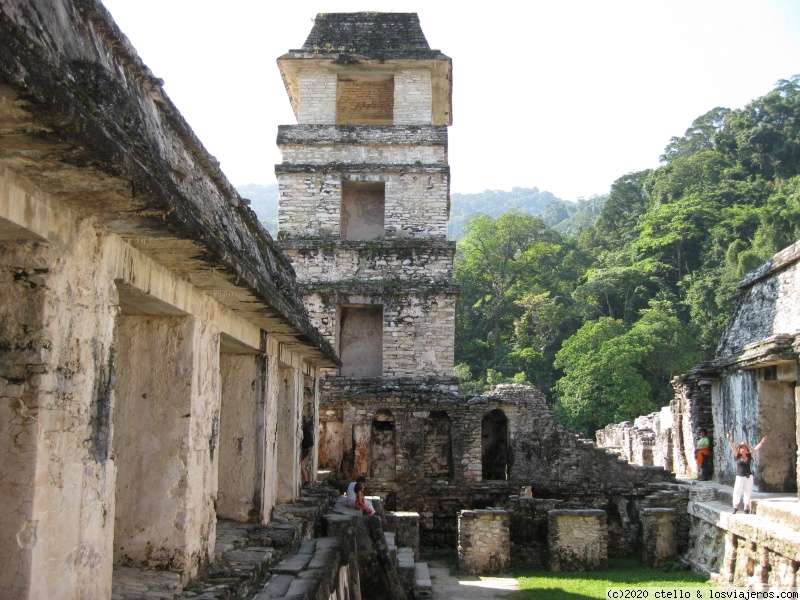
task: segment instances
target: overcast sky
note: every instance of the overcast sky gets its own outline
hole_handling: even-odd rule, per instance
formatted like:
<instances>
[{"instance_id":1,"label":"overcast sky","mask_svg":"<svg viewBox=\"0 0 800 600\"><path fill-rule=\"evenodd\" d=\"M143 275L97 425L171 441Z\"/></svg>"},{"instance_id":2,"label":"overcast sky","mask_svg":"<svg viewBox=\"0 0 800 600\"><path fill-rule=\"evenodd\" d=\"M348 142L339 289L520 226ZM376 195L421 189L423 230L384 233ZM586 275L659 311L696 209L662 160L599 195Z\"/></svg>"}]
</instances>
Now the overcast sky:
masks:
<instances>
[{"instance_id":1,"label":"overcast sky","mask_svg":"<svg viewBox=\"0 0 800 600\"><path fill-rule=\"evenodd\" d=\"M296 123L276 63L277 56L304 43L317 12L351 12L356 11L417 12L429 44L453 58L453 125L450 129L451 190L463 193L534 186L568 200L606 193L614 180L627 173L655 166L671 136L682 135L694 118L717 106L739 108L772 89L777 81L800 72L800 0L542 0L481 2L384 0L319 2L304 0L102 0L155 75L163 79L168 94L234 185L274 182L274 165L281 161L275 142L278 124Z\"/></svg>"}]
</instances>

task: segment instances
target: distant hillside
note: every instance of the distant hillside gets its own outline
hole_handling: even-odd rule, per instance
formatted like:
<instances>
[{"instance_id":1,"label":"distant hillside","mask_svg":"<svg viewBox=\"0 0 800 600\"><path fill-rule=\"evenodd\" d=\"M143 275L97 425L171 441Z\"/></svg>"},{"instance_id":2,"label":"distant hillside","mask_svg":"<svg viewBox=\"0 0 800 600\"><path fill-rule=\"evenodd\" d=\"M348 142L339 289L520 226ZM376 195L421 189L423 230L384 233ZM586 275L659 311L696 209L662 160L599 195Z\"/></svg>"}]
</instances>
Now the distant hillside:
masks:
<instances>
[{"instance_id":1,"label":"distant hillside","mask_svg":"<svg viewBox=\"0 0 800 600\"><path fill-rule=\"evenodd\" d=\"M559 199L549 192L540 192L538 188L515 188L510 191L490 190L473 194L459 194L455 193L451 195L451 213L448 225L448 238L457 240L463 237L463 229L470 219L479 214L485 214L493 218L515 208L524 213L540 216L547 225L566 235L577 235L582 227L593 225L605 201L606 196L595 196L588 200L581 200L577 203ZM250 183L236 188L241 196L251 201L251 207L258 216L260 221L273 237L277 237L278 184L266 185Z\"/></svg>"},{"instance_id":2,"label":"distant hillside","mask_svg":"<svg viewBox=\"0 0 800 600\"><path fill-rule=\"evenodd\" d=\"M489 190L480 193L468 194L452 193L451 198L451 212L448 227L448 239L459 240L464 234L464 228L473 217L481 213L494 218L515 208L521 213L540 216L548 226L554 228L563 234L576 235L582 227L593 225L605 201L605 196L595 196L588 200L581 200L577 203L563 200L556 197L549 191L541 191L537 188L523 188L515 187L511 191Z\"/></svg>"},{"instance_id":3,"label":"distant hillside","mask_svg":"<svg viewBox=\"0 0 800 600\"><path fill-rule=\"evenodd\" d=\"M599 216L608 197L607 195L594 195L589 200L581 199L576 203L559 200L554 200L544 207L541 217L545 223L563 235L572 236L577 236L583 228L593 226Z\"/></svg>"},{"instance_id":4,"label":"distant hillside","mask_svg":"<svg viewBox=\"0 0 800 600\"><path fill-rule=\"evenodd\" d=\"M259 220L275 239L277 235L278 184L266 185L252 183L240 186L236 189L242 197L250 200L252 209L257 215Z\"/></svg>"}]
</instances>

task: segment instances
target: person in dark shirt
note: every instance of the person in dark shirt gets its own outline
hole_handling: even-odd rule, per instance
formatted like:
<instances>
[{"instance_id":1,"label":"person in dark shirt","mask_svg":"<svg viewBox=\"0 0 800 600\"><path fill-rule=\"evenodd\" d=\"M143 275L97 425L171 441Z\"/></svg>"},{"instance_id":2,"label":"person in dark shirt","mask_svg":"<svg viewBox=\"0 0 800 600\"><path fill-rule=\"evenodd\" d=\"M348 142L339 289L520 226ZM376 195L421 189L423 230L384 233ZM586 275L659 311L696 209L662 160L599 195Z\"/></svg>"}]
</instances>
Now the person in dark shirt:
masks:
<instances>
[{"instance_id":1,"label":"person in dark shirt","mask_svg":"<svg viewBox=\"0 0 800 600\"><path fill-rule=\"evenodd\" d=\"M733 493L733 514L737 513L740 503L744 498L744 513L750 513L751 507L751 499L753 487L753 471L752 466L754 458L767 440L768 436L764 436L757 446L751 452L748 444L744 442L735 445L732 440L732 431L728 431L727 438L730 446L734 454L736 469L736 475Z\"/></svg>"}]
</instances>

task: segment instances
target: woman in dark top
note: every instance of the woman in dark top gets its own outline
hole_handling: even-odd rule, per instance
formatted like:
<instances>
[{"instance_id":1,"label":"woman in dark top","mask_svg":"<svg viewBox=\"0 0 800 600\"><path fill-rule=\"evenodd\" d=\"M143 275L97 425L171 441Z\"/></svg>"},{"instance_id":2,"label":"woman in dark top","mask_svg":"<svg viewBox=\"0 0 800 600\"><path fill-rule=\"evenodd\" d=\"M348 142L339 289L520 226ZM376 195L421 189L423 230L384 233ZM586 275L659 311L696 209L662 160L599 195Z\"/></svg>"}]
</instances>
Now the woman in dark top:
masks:
<instances>
[{"instance_id":1,"label":"woman in dark top","mask_svg":"<svg viewBox=\"0 0 800 600\"><path fill-rule=\"evenodd\" d=\"M732 442L732 433L730 430L726 436L731 448L734 453L736 468L736 476L733 494L733 514L737 512L742 497L744 497L744 513L750 513L750 507L753 485L753 471L752 466L754 458L767 440L767 436L764 436L757 446L751 452L748 444L743 442L736 445Z\"/></svg>"}]
</instances>

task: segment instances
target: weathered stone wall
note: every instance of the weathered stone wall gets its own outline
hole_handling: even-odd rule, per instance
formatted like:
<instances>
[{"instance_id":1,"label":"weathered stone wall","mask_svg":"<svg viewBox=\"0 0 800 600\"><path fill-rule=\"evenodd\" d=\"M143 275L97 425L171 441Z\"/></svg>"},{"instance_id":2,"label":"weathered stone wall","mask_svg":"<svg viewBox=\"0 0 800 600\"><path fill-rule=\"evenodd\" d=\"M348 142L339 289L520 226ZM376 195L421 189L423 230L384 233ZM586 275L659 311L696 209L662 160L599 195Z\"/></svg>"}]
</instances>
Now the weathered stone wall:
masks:
<instances>
[{"instance_id":1,"label":"weathered stone wall","mask_svg":"<svg viewBox=\"0 0 800 600\"><path fill-rule=\"evenodd\" d=\"M560 508L565 504L565 500L524 497L510 497L504 508L508 511L511 547L511 564L516 567L523 566L541 569L548 569L549 561L548 538L548 512Z\"/></svg>"},{"instance_id":2,"label":"weathered stone wall","mask_svg":"<svg viewBox=\"0 0 800 600\"><path fill-rule=\"evenodd\" d=\"M449 207L449 170L444 166L407 165L363 165L351 165L345 173L334 166L294 165L276 165L276 173L279 185L279 206L278 225L281 239L292 238L340 239L341 233L342 180L385 183L384 238L403 237L445 239Z\"/></svg>"},{"instance_id":3,"label":"weathered stone wall","mask_svg":"<svg viewBox=\"0 0 800 600\"><path fill-rule=\"evenodd\" d=\"M116 289L108 278L99 286L103 269L94 254L98 240L91 222L75 225L64 222L56 230L62 238L55 246L39 241L3 240L0 255L0 327L3 333L0 367L4 395L0 405L0 452L5 457L0 463L0 506L0 588L8 598L71 598L106 595L110 587L116 466L110 459L115 301Z\"/></svg>"},{"instance_id":4,"label":"weathered stone wall","mask_svg":"<svg viewBox=\"0 0 800 600\"><path fill-rule=\"evenodd\" d=\"M751 520L726 512L719 512L715 505L696 500L689 505L692 530L692 543L685 557L694 569L712 575L712 580L716 585L745 587L756 589L771 587L791 588L796 586L798 581L797 542L795 529L776 522L767 522L763 519ZM760 511L762 507L756 507L756 513Z\"/></svg>"},{"instance_id":5,"label":"weathered stone wall","mask_svg":"<svg viewBox=\"0 0 800 600\"><path fill-rule=\"evenodd\" d=\"M663 407L659 412L637 417L633 423L627 421L608 425L603 429L596 432L597 445L615 452L623 458L636 465L655 465L674 472L679 476L695 478L699 476L699 469L695 459L696 445L700 429L706 429L712 442L712 459L715 463L714 471L720 471L726 459L727 443L715 436L714 420L712 416L712 384L710 380L693 377L679 377L674 379L675 397L668 407Z\"/></svg>"},{"instance_id":6,"label":"weathered stone wall","mask_svg":"<svg viewBox=\"0 0 800 600\"><path fill-rule=\"evenodd\" d=\"M645 508L640 512L642 523L642 564L649 567L656 567L666 561L673 561L677 559L677 515L675 509L663 508Z\"/></svg>"},{"instance_id":7,"label":"weathered stone wall","mask_svg":"<svg viewBox=\"0 0 800 600\"><path fill-rule=\"evenodd\" d=\"M388 120L388 124L407 125L429 125L432 121L432 95L431 72L426 69L403 69L396 73L393 80L380 82L354 81L340 81L337 73L321 69L304 69L299 78L299 86L297 118L299 124L336 124L338 119L343 124L359 123L380 124Z\"/></svg>"},{"instance_id":8,"label":"weathered stone wall","mask_svg":"<svg viewBox=\"0 0 800 600\"><path fill-rule=\"evenodd\" d=\"M800 291L800 241L778 253L760 267L747 275L740 285L740 294L717 350L717 360L736 356L742 353L746 346L771 338L778 334L796 334L800 329L800 304L796 301Z\"/></svg>"},{"instance_id":9,"label":"weathered stone wall","mask_svg":"<svg viewBox=\"0 0 800 600\"><path fill-rule=\"evenodd\" d=\"M555 571L582 571L603 570L607 569L608 551L608 531L605 512L600 510L550 510L548 514L548 541L550 557L550 570Z\"/></svg>"},{"instance_id":10,"label":"weathered stone wall","mask_svg":"<svg viewBox=\"0 0 800 600\"><path fill-rule=\"evenodd\" d=\"M395 76L394 87L394 122L399 125L423 125L432 123L432 89L431 74L429 70L419 69L406 69L401 71Z\"/></svg>"},{"instance_id":11,"label":"weathered stone wall","mask_svg":"<svg viewBox=\"0 0 800 600\"><path fill-rule=\"evenodd\" d=\"M363 291L331 293L311 292L307 294L306 301L310 318L318 328L334 345L338 345L338 306L343 305L383 305L383 377L436 375L449 376L452 372L454 361L454 340L455 314L457 293L439 290L411 292L387 286L373 290L368 288Z\"/></svg>"},{"instance_id":12,"label":"weathered stone wall","mask_svg":"<svg viewBox=\"0 0 800 600\"><path fill-rule=\"evenodd\" d=\"M280 243L291 259L299 279L311 284L336 283L356 285L355 281L372 283L411 282L419 284L451 284L453 275L452 270L456 244L449 242L430 242L422 243L384 242L376 240L366 245L360 242L328 242L296 241Z\"/></svg>"},{"instance_id":13,"label":"weathered stone wall","mask_svg":"<svg viewBox=\"0 0 800 600\"><path fill-rule=\"evenodd\" d=\"M419 525L419 514L414 512L387 512L385 516L387 530L395 533L395 543L397 547L406 547L412 549L415 560L419 559L420 546Z\"/></svg>"},{"instance_id":14,"label":"weathered stone wall","mask_svg":"<svg viewBox=\"0 0 800 600\"><path fill-rule=\"evenodd\" d=\"M511 545L509 529L509 515L505 510L495 509L485 509L483 510L469 510L461 511L458 516L458 567L460 572L470 574L494 574L508 571L511 563Z\"/></svg>"},{"instance_id":15,"label":"weathered stone wall","mask_svg":"<svg viewBox=\"0 0 800 600\"><path fill-rule=\"evenodd\" d=\"M630 466L555 423L541 393L525 386L501 385L488 397L459 397L455 379L409 379L360 380L328 377L321 381L321 430L337 432L335 436L321 438L320 466L339 469L348 476L367 475L369 489L387 499L389 507L419 512L422 546L456 546L456 513L460 510L502 506L524 486L532 486L535 498L570 499L573 507L606 509L613 532L612 555L629 555L638 542L639 529L636 503L652 492L651 484L675 479L660 468ZM484 481L484 453L482 448L484 419L498 410L508 421L507 479ZM372 472L377 449L373 445L378 438L392 445L394 460L392 471ZM443 444L439 428L435 437L426 437L429 421L449 422L450 444ZM433 438L439 449L446 448L450 455L444 458L426 448ZM442 473L441 464L452 465L452 473ZM391 436L387 438L385 424L391 422ZM524 544L524 533L515 543Z\"/></svg>"},{"instance_id":16,"label":"weathered stone wall","mask_svg":"<svg viewBox=\"0 0 800 600\"><path fill-rule=\"evenodd\" d=\"M336 124L338 79L336 74L329 73L324 70L318 70L308 70L300 75L300 91L297 112L298 124Z\"/></svg>"},{"instance_id":17,"label":"weathered stone wall","mask_svg":"<svg viewBox=\"0 0 800 600\"><path fill-rule=\"evenodd\" d=\"M283 125L279 127L277 142L281 150L283 161L294 164L325 165L330 163L375 164L385 165L400 164L447 164L447 129L442 126L357 126Z\"/></svg>"}]
</instances>

